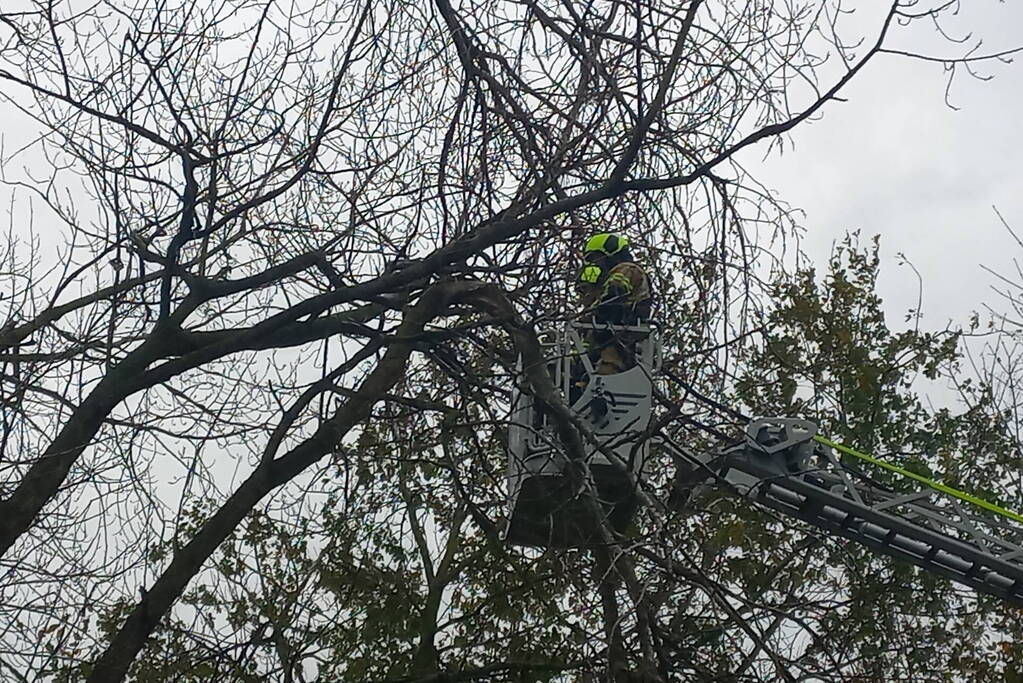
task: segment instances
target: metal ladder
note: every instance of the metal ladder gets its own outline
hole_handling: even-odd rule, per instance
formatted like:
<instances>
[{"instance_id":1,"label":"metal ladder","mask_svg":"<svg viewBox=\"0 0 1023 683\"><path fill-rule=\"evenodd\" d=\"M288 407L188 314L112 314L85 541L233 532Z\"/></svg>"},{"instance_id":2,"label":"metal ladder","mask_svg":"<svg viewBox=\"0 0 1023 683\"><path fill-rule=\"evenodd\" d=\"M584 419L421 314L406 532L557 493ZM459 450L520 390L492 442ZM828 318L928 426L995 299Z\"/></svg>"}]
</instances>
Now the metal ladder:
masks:
<instances>
[{"instance_id":1,"label":"metal ladder","mask_svg":"<svg viewBox=\"0 0 1023 683\"><path fill-rule=\"evenodd\" d=\"M1023 607L1023 525L985 510L973 509L969 502L911 479L899 479L889 488L870 480L835 457L833 450L813 441L817 427L811 422L786 418L758 419L749 424L744 443L719 454L698 456L699 465L687 476L688 483L701 486L725 484L745 497L785 515L798 518L826 532L852 540L877 552L897 558L980 591Z\"/></svg>"}]
</instances>

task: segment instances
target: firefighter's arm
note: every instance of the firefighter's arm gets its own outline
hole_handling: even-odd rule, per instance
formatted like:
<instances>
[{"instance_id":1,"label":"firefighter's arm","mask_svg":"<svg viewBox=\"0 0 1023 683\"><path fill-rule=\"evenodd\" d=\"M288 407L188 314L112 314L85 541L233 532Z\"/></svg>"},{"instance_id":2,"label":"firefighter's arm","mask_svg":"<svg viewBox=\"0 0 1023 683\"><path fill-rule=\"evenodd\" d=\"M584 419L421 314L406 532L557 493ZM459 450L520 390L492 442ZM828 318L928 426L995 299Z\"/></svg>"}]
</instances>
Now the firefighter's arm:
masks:
<instances>
[{"instance_id":1,"label":"firefighter's arm","mask_svg":"<svg viewBox=\"0 0 1023 683\"><path fill-rule=\"evenodd\" d=\"M633 292L634 286L629 273L624 269L616 267L611 272L605 282L602 294L602 299L606 301L623 301L630 297Z\"/></svg>"}]
</instances>

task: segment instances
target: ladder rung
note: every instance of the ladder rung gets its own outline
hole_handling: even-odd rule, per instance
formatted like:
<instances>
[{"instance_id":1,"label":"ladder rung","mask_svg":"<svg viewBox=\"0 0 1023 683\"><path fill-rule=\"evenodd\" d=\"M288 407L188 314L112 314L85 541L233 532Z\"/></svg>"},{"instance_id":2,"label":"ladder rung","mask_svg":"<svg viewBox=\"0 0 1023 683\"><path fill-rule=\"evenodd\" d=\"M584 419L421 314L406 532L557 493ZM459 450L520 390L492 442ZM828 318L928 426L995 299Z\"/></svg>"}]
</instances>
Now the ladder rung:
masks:
<instances>
[{"instance_id":1,"label":"ladder rung","mask_svg":"<svg viewBox=\"0 0 1023 683\"><path fill-rule=\"evenodd\" d=\"M964 575L966 577L971 579L980 577L980 571L986 569L982 563L978 562L974 562Z\"/></svg>"},{"instance_id":2,"label":"ladder rung","mask_svg":"<svg viewBox=\"0 0 1023 683\"><path fill-rule=\"evenodd\" d=\"M838 495L810 476L779 477L776 471L762 468L757 461L729 461L731 469L762 481L757 497L761 503L803 520L826 531L845 537L880 552L912 563L924 569L1019 604L1023 604L1023 565L1017 554L1008 559L993 555L988 548L950 534L908 514L900 514L895 509L876 510L861 502ZM1008 544L1010 552L1023 554Z\"/></svg>"},{"instance_id":3,"label":"ladder rung","mask_svg":"<svg viewBox=\"0 0 1023 683\"><path fill-rule=\"evenodd\" d=\"M842 528L847 529L852 529L856 523L861 521L855 514L851 513L847 513L842 523Z\"/></svg>"}]
</instances>

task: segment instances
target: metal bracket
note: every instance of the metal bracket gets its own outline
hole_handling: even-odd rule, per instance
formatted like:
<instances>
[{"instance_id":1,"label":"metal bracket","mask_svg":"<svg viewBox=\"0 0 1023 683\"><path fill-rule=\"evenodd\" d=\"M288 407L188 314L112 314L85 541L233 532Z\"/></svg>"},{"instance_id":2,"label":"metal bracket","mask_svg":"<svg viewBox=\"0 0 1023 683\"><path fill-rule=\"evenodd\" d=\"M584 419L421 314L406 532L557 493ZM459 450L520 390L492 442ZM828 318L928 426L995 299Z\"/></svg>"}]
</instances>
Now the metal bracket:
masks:
<instances>
[{"instance_id":1,"label":"metal bracket","mask_svg":"<svg viewBox=\"0 0 1023 683\"><path fill-rule=\"evenodd\" d=\"M752 448L768 455L772 455L803 443L808 442L817 434L817 425L811 421L795 418L760 418L753 421L747 426L746 433L747 444Z\"/></svg>"}]
</instances>

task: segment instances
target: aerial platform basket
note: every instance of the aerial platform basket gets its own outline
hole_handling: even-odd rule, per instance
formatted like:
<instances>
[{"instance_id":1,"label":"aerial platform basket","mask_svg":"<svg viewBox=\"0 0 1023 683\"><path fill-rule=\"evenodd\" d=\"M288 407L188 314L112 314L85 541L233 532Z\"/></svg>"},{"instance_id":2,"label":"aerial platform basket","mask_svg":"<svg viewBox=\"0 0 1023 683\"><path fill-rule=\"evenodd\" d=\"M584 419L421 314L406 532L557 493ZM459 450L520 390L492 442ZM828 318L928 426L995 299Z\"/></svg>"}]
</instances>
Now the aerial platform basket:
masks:
<instances>
[{"instance_id":1,"label":"aerial platform basket","mask_svg":"<svg viewBox=\"0 0 1023 683\"><path fill-rule=\"evenodd\" d=\"M595 543L595 536L604 519L620 533L627 528L637 509L635 483L641 476L649 449L644 435L650 421L652 402L652 378L660 358L659 337L649 325L616 325L594 322L573 322L540 336L550 376L573 411L587 423L600 444L600 449L588 444L585 460L599 500L603 520L594 515L592 501L581 495L579 476L570 476L571 464L551 419L536 407L530 395L517 388L513 398L509 440L508 484L510 500L506 539L509 544L542 547L583 547ZM600 347L614 343L625 352L628 363L623 373L598 375L594 370Z\"/></svg>"}]
</instances>

